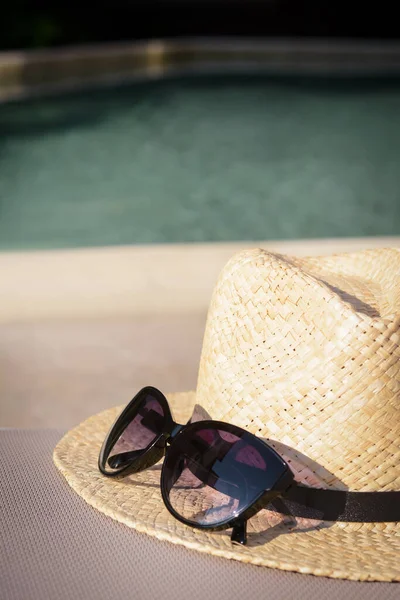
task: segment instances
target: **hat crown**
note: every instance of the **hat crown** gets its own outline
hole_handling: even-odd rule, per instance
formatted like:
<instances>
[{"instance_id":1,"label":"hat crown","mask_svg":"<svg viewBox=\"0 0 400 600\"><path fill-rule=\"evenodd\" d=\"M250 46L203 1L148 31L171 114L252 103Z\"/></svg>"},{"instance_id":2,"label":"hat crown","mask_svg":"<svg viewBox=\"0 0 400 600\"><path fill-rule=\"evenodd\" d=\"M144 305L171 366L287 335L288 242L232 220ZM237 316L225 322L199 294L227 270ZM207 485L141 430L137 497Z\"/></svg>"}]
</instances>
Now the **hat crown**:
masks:
<instances>
[{"instance_id":1,"label":"hat crown","mask_svg":"<svg viewBox=\"0 0 400 600\"><path fill-rule=\"evenodd\" d=\"M224 268L215 289L209 309L198 378L197 401L213 419L229 421L271 441L311 485L364 491L400 489L400 294L400 250L382 249L344 255L304 259L286 257L257 249L237 254Z\"/></svg>"}]
</instances>

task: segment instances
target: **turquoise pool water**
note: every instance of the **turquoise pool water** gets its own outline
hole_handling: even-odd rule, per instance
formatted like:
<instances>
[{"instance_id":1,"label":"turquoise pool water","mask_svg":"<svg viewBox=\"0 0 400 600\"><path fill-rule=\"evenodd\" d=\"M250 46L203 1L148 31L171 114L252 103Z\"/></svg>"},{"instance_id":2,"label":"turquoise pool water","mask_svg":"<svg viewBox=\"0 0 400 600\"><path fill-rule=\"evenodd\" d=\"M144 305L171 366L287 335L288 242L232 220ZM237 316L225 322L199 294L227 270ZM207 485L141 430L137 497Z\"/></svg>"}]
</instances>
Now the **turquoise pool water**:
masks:
<instances>
[{"instance_id":1,"label":"turquoise pool water","mask_svg":"<svg viewBox=\"0 0 400 600\"><path fill-rule=\"evenodd\" d=\"M136 243L303 238L400 234L400 81L355 81L231 76L191 78L135 84L118 88L0 105L0 245L1 249L44 248Z\"/></svg>"}]
</instances>

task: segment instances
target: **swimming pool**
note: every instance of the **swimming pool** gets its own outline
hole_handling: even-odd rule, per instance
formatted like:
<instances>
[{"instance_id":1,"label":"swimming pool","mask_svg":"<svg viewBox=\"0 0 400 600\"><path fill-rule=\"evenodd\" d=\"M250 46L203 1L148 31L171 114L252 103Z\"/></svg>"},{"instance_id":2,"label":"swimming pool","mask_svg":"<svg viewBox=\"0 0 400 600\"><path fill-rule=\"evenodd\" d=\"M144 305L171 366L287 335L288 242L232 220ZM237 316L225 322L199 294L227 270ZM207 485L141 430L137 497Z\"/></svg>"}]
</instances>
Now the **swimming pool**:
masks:
<instances>
[{"instance_id":1,"label":"swimming pool","mask_svg":"<svg viewBox=\"0 0 400 600\"><path fill-rule=\"evenodd\" d=\"M136 83L120 87L10 103L0 105L0 248L5 249L56 248L122 244L363 236L400 234L400 80L285 78L256 75L213 76L177 77L159 81Z\"/></svg>"}]
</instances>

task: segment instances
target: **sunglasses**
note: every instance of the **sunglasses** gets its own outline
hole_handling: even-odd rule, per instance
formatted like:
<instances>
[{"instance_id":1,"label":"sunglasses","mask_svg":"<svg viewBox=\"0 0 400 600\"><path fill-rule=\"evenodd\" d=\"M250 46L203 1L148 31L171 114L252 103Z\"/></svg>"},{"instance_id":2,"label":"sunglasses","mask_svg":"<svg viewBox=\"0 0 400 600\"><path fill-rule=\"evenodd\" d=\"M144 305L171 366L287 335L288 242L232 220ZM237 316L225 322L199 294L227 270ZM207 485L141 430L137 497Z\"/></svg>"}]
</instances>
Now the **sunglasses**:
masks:
<instances>
[{"instance_id":1,"label":"sunglasses","mask_svg":"<svg viewBox=\"0 0 400 600\"><path fill-rule=\"evenodd\" d=\"M166 508L176 519L192 527L210 530L232 529L231 542L246 544L247 521L276 498L285 494L294 482L294 476L288 465L275 450L255 435L231 424L210 420L193 421L194 417L184 426L174 422L167 400L161 392L153 387L144 387L125 408L112 426L101 448L98 465L101 472L108 477L123 477L146 469L154 465L164 456L161 472L161 493Z\"/></svg>"}]
</instances>

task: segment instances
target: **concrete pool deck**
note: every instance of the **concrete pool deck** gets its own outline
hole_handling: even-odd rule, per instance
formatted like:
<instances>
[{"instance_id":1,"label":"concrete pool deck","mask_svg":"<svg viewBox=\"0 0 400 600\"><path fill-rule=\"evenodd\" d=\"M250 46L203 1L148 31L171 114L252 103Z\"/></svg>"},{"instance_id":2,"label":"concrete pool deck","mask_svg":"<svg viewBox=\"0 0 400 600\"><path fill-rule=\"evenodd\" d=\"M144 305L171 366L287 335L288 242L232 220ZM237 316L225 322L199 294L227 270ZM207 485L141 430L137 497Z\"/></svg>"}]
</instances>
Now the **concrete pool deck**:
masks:
<instances>
[{"instance_id":1,"label":"concrete pool deck","mask_svg":"<svg viewBox=\"0 0 400 600\"><path fill-rule=\"evenodd\" d=\"M281 253L300 256L357 251L368 248L400 246L400 237L353 238L291 241L264 241L221 243L148 245L61 250L0 253L1 292L0 322L23 322L41 319L79 319L136 317L143 315L177 315L203 312L207 310L213 287L222 268L232 255L245 248L260 247Z\"/></svg>"},{"instance_id":2,"label":"concrete pool deck","mask_svg":"<svg viewBox=\"0 0 400 600\"><path fill-rule=\"evenodd\" d=\"M113 85L135 80L159 78L179 74L198 74L214 72L267 72L271 74L285 75L362 76L366 75L383 76L398 76L400 72L400 44L395 41L378 40L279 38L274 39L197 37L193 38L157 39L132 42L125 42L23 51L0 51L0 102L39 95L89 88L95 85Z\"/></svg>"},{"instance_id":3,"label":"concrete pool deck","mask_svg":"<svg viewBox=\"0 0 400 600\"><path fill-rule=\"evenodd\" d=\"M400 237L371 238L277 242L250 242L244 243L117 247L69 250L0 253L0 382L1 388L0 427L71 427L92 414L113 405L126 403L137 389L151 383L167 392L193 389L196 385L197 371L208 305L218 274L225 263L234 253L247 247L262 247L273 251L301 256L347 252L376 247L400 247Z\"/></svg>"}]
</instances>

